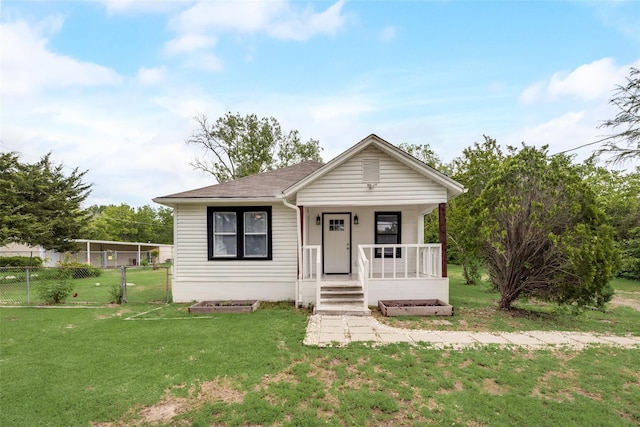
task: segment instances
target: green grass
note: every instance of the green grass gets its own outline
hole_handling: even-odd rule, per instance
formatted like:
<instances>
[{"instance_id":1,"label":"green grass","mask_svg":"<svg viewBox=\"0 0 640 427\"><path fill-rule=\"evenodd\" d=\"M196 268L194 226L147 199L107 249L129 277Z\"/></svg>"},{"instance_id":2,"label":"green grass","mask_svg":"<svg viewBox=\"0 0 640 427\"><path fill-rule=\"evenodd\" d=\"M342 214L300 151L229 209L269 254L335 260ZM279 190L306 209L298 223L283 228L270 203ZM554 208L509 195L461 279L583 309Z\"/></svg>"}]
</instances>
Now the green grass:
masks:
<instances>
[{"instance_id":1,"label":"green grass","mask_svg":"<svg viewBox=\"0 0 640 427\"><path fill-rule=\"evenodd\" d=\"M199 426L222 425L342 426L349 425L482 425L501 426L543 424L550 426L583 425L631 426L640 424L640 350L608 347L592 347L582 351L552 349L535 351L501 349L493 346L457 351L402 344L371 348L361 344L322 349L302 346L308 313L296 311L289 304L263 304L260 310L247 314L217 314L200 319L187 315L185 304L155 305L133 303L115 307L93 307L81 309L0 308L0 426L90 426L152 425ZM452 280L452 301L457 311L452 328L473 328L474 310L486 310L497 296L481 286L470 288ZM550 310L551 315L492 320L483 317L484 328L499 327L516 328L515 321L541 330L583 322L601 324L587 312L577 316L532 303L535 310ZM616 309L601 314L607 322L619 316L640 321L640 312ZM603 322L613 331L619 327Z\"/></svg>"},{"instance_id":2,"label":"green grass","mask_svg":"<svg viewBox=\"0 0 640 427\"><path fill-rule=\"evenodd\" d=\"M166 286L167 282L167 267L156 270L149 268L126 268L127 291L127 301L156 303L167 302ZM120 286L121 280L121 269L104 269L99 277L80 278L71 280L74 288L71 294L66 300L66 304L106 304L112 300L111 288ZM26 303L26 280L23 273L15 272L10 275L16 279L0 281L0 303L5 305ZM32 277L30 284L30 304L41 304L42 301L37 292L38 283L47 275L58 274L54 268L40 271L38 277Z\"/></svg>"},{"instance_id":3,"label":"green grass","mask_svg":"<svg viewBox=\"0 0 640 427\"><path fill-rule=\"evenodd\" d=\"M550 330L583 331L622 335L631 334L640 336L640 325L638 311L629 307L615 307L611 305L604 310L586 309L576 314L569 308L534 300L517 302L513 312L505 312L497 309L499 294L485 282L475 286L464 285L461 268L455 265L449 265L450 287L450 304L454 307L455 315L447 319L452 325L434 325L431 318L410 317L380 318L384 323L409 328L431 328L445 330L502 331ZM640 282L623 279L615 279L611 282L617 294L632 300L640 300Z\"/></svg>"}]
</instances>

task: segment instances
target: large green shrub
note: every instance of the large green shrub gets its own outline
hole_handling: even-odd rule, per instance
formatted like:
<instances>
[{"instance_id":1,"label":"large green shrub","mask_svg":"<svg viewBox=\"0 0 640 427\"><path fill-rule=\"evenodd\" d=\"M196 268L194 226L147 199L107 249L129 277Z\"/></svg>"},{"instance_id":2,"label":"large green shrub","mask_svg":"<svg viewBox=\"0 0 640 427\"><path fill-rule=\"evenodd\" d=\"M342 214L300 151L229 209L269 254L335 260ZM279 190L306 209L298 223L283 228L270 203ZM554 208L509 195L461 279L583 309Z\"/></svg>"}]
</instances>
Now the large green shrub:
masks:
<instances>
[{"instance_id":1,"label":"large green shrub","mask_svg":"<svg viewBox=\"0 0 640 427\"><path fill-rule=\"evenodd\" d=\"M59 268L70 272L70 278L77 279L93 277L98 277L102 275L102 270L93 266L76 262L66 262L57 264Z\"/></svg>"},{"instance_id":2,"label":"large green shrub","mask_svg":"<svg viewBox=\"0 0 640 427\"><path fill-rule=\"evenodd\" d=\"M492 283L501 294L500 309L508 309L521 296L534 297L569 305L602 307L612 296L613 291L608 284L617 266L618 255L614 245L614 232L604 211L600 209L594 192L567 156L548 156L546 147L540 148L525 146L520 150L512 149L507 159L501 164L473 204L472 216L477 222L488 272Z\"/></svg>"},{"instance_id":3,"label":"large green shrub","mask_svg":"<svg viewBox=\"0 0 640 427\"><path fill-rule=\"evenodd\" d=\"M43 260L39 257L15 256L2 256L0 259L0 267L41 267Z\"/></svg>"}]
</instances>

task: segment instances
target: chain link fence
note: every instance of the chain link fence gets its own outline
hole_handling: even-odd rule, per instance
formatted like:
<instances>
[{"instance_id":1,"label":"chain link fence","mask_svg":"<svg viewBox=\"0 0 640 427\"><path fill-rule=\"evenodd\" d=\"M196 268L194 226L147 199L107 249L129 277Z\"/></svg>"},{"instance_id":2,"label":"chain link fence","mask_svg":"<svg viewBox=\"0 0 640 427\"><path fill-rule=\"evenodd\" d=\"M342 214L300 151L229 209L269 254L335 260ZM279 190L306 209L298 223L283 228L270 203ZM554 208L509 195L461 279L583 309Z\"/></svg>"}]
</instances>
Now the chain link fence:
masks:
<instances>
[{"instance_id":1,"label":"chain link fence","mask_svg":"<svg viewBox=\"0 0 640 427\"><path fill-rule=\"evenodd\" d=\"M32 305L64 303L69 304L101 304L130 302L141 303L171 303L171 267L126 267L103 269L87 266L85 267L0 267L0 305Z\"/></svg>"},{"instance_id":2,"label":"chain link fence","mask_svg":"<svg viewBox=\"0 0 640 427\"><path fill-rule=\"evenodd\" d=\"M172 301L170 283L171 285L171 269L168 267L121 267L121 278L122 302L151 303L168 303Z\"/></svg>"},{"instance_id":3,"label":"chain link fence","mask_svg":"<svg viewBox=\"0 0 640 427\"><path fill-rule=\"evenodd\" d=\"M30 251L13 250L0 247L0 257L37 257L42 261L41 266L54 267L61 263L67 264L72 263L89 264L94 267L103 269L107 269L128 266L153 266L153 259L151 250L91 250L93 251L80 250L73 252L60 253L52 250L46 250L42 249ZM160 249L157 261L159 263L171 263L173 256L173 247L168 245L163 245Z\"/></svg>"}]
</instances>

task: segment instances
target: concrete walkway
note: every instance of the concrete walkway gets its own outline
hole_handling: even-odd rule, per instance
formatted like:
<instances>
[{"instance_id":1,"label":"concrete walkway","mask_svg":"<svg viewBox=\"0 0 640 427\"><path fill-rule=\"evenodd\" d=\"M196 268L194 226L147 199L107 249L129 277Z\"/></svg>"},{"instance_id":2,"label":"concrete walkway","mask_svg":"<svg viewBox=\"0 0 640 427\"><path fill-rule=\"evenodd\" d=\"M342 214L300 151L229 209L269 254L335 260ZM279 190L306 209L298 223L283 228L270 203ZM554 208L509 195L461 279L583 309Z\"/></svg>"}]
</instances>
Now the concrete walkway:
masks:
<instances>
[{"instance_id":1,"label":"concrete walkway","mask_svg":"<svg viewBox=\"0 0 640 427\"><path fill-rule=\"evenodd\" d=\"M486 332L419 330L397 328L382 324L371 316L312 315L309 319L304 345L325 347L332 346L342 346L352 342L370 342L374 345L380 345L403 342L416 343L429 343L435 348L453 348L457 349L491 344L509 347L543 348L549 346L580 349L588 345L605 345L640 348L640 336L616 336L579 332L539 331L511 332Z\"/></svg>"}]
</instances>

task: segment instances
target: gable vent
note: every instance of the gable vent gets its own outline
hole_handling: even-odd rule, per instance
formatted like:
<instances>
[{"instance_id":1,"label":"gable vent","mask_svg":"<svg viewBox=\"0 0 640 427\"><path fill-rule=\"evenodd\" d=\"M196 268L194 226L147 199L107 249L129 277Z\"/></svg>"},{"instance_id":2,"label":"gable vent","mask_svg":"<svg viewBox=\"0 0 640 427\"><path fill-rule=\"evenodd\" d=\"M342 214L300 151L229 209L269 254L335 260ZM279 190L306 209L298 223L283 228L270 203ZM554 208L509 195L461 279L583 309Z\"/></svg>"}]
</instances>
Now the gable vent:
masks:
<instances>
[{"instance_id":1,"label":"gable vent","mask_svg":"<svg viewBox=\"0 0 640 427\"><path fill-rule=\"evenodd\" d=\"M380 179L380 174L379 159L362 159L362 178L364 183L378 183Z\"/></svg>"}]
</instances>

